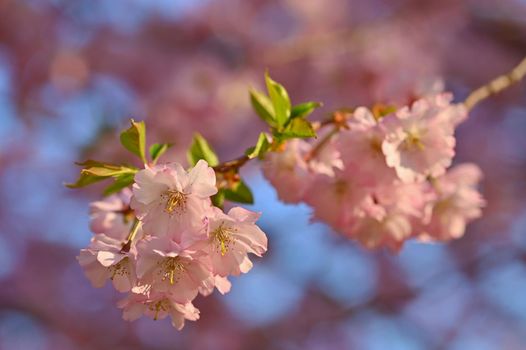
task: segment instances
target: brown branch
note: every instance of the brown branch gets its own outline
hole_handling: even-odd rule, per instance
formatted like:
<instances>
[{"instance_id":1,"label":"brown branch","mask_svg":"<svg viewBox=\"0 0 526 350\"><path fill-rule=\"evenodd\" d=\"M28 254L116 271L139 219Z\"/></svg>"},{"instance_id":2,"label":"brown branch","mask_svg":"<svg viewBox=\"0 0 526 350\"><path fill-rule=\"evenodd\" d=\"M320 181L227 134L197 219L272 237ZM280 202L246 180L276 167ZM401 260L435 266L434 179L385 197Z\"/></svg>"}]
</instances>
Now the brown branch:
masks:
<instances>
[{"instance_id":1,"label":"brown branch","mask_svg":"<svg viewBox=\"0 0 526 350\"><path fill-rule=\"evenodd\" d=\"M479 103L489 97L494 95L511 86L519 82L523 79L526 74L526 56L518 65L509 72L498 77L494 79L487 84L471 92L464 102L464 104L468 110L472 109Z\"/></svg>"},{"instance_id":2,"label":"brown branch","mask_svg":"<svg viewBox=\"0 0 526 350\"><path fill-rule=\"evenodd\" d=\"M244 155L235 159L225 162L219 164L213 167L213 168L215 172L224 173L228 172L232 170L237 170L250 160L251 158L246 155Z\"/></svg>"}]
</instances>

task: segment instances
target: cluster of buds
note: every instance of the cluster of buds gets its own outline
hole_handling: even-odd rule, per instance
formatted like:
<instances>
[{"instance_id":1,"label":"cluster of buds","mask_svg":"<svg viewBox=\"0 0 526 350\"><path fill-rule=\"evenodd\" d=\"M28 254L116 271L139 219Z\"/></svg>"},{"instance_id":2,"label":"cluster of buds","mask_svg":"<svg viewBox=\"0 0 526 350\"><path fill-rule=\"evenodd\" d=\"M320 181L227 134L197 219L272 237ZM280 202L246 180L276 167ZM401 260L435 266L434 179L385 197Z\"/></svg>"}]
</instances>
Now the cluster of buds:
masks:
<instances>
[{"instance_id":1,"label":"cluster of buds","mask_svg":"<svg viewBox=\"0 0 526 350\"><path fill-rule=\"evenodd\" d=\"M264 174L277 190L280 199L289 203L305 202L313 208L313 219L327 223L347 237L357 240L368 248L387 247L393 250L399 250L405 241L412 238L428 241L441 241L462 237L468 222L480 216L484 201L475 188L481 178L481 170L474 164L460 164L450 168L455 152L455 127L467 117L467 110L463 104L451 104L451 94L442 93L417 100L412 105L396 110L388 108L372 110L360 107L351 112L336 112L329 124L336 127L331 131L326 131L320 141L293 140L287 143L282 151L268 154L263 165Z\"/></svg>"},{"instance_id":2,"label":"cluster of buds","mask_svg":"<svg viewBox=\"0 0 526 350\"><path fill-rule=\"evenodd\" d=\"M119 193L91 204L91 228L94 235L88 248L81 250L78 259L87 276L95 287L102 287L109 279L119 292L128 293L127 297L117 304L123 309L123 318L133 320L145 315L156 320L170 316L174 327L181 330L185 320L197 320L200 312L191 304L198 294L209 295L216 287L222 295L230 290L230 283L226 277L248 272L252 267L248 252L260 256L267 250L267 237L256 224L259 214L239 207L232 208L227 213L212 205L210 197L217 193L215 172L204 160L200 160L194 167L187 171L178 162L149 166L135 174L132 192L127 187Z\"/></svg>"}]
</instances>

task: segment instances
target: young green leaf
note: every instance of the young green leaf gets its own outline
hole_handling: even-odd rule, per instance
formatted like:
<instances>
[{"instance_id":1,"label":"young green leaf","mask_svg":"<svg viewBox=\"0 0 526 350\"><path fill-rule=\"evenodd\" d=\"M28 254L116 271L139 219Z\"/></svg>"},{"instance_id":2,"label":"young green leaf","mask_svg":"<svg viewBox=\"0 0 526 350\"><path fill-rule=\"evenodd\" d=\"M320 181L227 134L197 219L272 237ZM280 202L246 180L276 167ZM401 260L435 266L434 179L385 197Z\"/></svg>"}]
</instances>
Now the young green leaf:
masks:
<instances>
[{"instance_id":1,"label":"young green leaf","mask_svg":"<svg viewBox=\"0 0 526 350\"><path fill-rule=\"evenodd\" d=\"M316 137L316 134L310 122L302 118L295 118L289 123L284 131L280 132L277 136L282 139L299 138L305 138Z\"/></svg>"},{"instance_id":2,"label":"young green leaf","mask_svg":"<svg viewBox=\"0 0 526 350\"><path fill-rule=\"evenodd\" d=\"M251 191L249 187L241 180L232 188L224 190L225 199L229 200L229 201L247 204L253 204L254 202L253 196Z\"/></svg>"},{"instance_id":3,"label":"young green leaf","mask_svg":"<svg viewBox=\"0 0 526 350\"><path fill-rule=\"evenodd\" d=\"M120 134L120 140L122 145L128 150L139 157L144 164L147 163L145 151L146 143L146 129L144 121L139 122L135 122L132 118L130 128L127 129Z\"/></svg>"},{"instance_id":4,"label":"young green leaf","mask_svg":"<svg viewBox=\"0 0 526 350\"><path fill-rule=\"evenodd\" d=\"M224 205L225 195L225 193L223 189L219 189L217 193L213 196L211 198L212 204L217 207L222 209Z\"/></svg>"},{"instance_id":5,"label":"young green leaf","mask_svg":"<svg viewBox=\"0 0 526 350\"><path fill-rule=\"evenodd\" d=\"M265 78L267 89L274 109L275 115L275 119L277 123L278 127L284 126L287 122L290 116L291 110L291 104L290 99L286 90L282 85L272 80L267 71Z\"/></svg>"},{"instance_id":6,"label":"young green leaf","mask_svg":"<svg viewBox=\"0 0 526 350\"><path fill-rule=\"evenodd\" d=\"M103 177L113 177L128 174L134 175L138 170L134 168L126 166L106 164L102 166L95 166L87 168L81 170L81 174L86 174L98 176Z\"/></svg>"},{"instance_id":7,"label":"young green leaf","mask_svg":"<svg viewBox=\"0 0 526 350\"><path fill-rule=\"evenodd\" d=\"M71 184L66 184L67 187L74 188L84 187L105 179L112 177L118 178L128 176L133 178L138 169L134 167L111 164L93 160L87 160L87 161L76 164L85 167L80 173L80 176L76 182Z\"/></svg>"},{"instance_id":8,"label":"young green leaf","mask_svg":"<svg viewBox=\"0 0 526 350\"><path fill-rule=\"evenodd\" d=\"M103 193L104 197L118 192L124 188L128 187L134 183L134 174L124 174L115 178L115 181L110 185L104 189Z\"/></svg>"},{"instance_id":9,"label":"young green leaf","mask_svg":"<svg viewBox=\"0 0 526 350\"><path fill-rule=\"evenodd\" d=\"M245 152L245 155L252 159L257 157L262 158L268 150L270 146L269 136L265 133L261 132L259 136L256 145L253 147L248 148Z\"/></svg>"},{"instance_id":10,"label":"young green leaf","mask_svg":"<svg viewBox=\"0 0 526 350\"><path fill-rule=\"evenodd\" d=\"M92 184L103 180L107 178L108 177L101 177L86 173L81 173L79 177L75 183L73 183L65 184L66 187L71 188L78 188L85 187Z\"/></svg>"},{"instance_id":11,"label":"young green leaf","mask_svg":"<svg viewBox=\"0 0 526 350\"><path fill-rule=\"evenodd\" d=\"M157 162L158 158L168 150L172 145L167 143L164 143L160 144L156 143L152 145L151 145L149 149L150 157L154 165Z\"/></svg>"},{"instance_id":12,"label":"young green leaf","mask_svg":"<svg viewBox=\"0 0 526 350\"><path fill-rule=\"evenodd\" d=\"M262 93L252 89L250 89L250 99L252 106L260 118L265 122L271 127L276 127L276 122L274 114L275 114L273 106L271 100L267 96Z\"/></svg>"},{"instance_id":13,"label":"young green leaf","mask_svg":"<svg viewBox=\"0 0 526 350\"><path fill-rule=\"evenodd\" d=\"M196 133L193 140L192 144L190 148L187 152L187 157L188 161L191 165L195 165L201 158L207 161L210 166L216 166L219 162L218 158L216 154L208 143L200 133Z\"/></svg>"},{"instance_id":14,"label":"young green leaf","mask_svg":"<svg viewBox=\"0 0 526 350\"><path fill-rule=\"evenodd\" d=\"M317 108L321 107L322 105L321 103L315 102L308 102L300 104L299 104L292 107L291 112L291 119L296 118L304 118L308 116L310 114Z\"/></svg>"}]
</instances>

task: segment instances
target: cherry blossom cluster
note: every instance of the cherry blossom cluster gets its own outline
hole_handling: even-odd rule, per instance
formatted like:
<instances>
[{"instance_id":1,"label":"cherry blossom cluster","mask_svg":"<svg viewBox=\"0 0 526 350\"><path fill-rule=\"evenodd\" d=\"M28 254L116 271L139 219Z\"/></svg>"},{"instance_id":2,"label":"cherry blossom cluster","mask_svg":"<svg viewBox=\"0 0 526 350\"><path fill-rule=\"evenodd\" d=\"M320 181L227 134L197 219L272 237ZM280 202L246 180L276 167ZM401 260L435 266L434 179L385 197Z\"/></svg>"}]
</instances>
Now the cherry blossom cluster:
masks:
<instances>
[{"instance_id":1,"label":"cherry blossom cluster","mask_svg":"<svg viewBox=\"0 0 526 350\"><path fill-rule=\"evenodd\" d=\"M455 152L455 127L467 117L467 109L461 104L453 104L451 94L443 93L423 98L407 106L385 114L375 113L364 107L359 107L352 112L342 112L336 115L337 132L321 130L319 139L308 142L300 139L291 140L285 144L281 151L267 154L262 168L265 176L277 190L279 198L285 202L292 203L304 202L311 206L313 219L327 223L337 231L350 238L357 240L368 248L385 247L398 251L406 240L413 238L425 241L444 241L461 237L468 222L480 216L484 201L476 188L481 178L481 170L475 164L460 164L450 168Z\"/></svg>"},{"instance_id":2,"label":"cherry blossom cluster","mask_svg":"<svg viewBox=\"0 0 526 350\"><path fill-rule=\"evenodd\" d=\"M255 223L260 215L240 207L231 208L227 213L212 204L210 197L217 193L215 171L203 160L199 160L193 169L185 170L178 162L149 166L135 174L132 190L128 189L91 204L91 229L94 234L88 247L81 250L78 259L87 276L95 287L102 287L109 279L117 291L129 294L117 304L123 311L123 319L134 320L144 315L156 320L170 316L174 327L181 330L185 320L198 320L200 311L191 304L198 294L209 295L216 287L222 295L230 290L231 285L227 277L247 272L253 267L247 253L260 256L267 251L267 237Z\"/></svg>"}]
</instances>

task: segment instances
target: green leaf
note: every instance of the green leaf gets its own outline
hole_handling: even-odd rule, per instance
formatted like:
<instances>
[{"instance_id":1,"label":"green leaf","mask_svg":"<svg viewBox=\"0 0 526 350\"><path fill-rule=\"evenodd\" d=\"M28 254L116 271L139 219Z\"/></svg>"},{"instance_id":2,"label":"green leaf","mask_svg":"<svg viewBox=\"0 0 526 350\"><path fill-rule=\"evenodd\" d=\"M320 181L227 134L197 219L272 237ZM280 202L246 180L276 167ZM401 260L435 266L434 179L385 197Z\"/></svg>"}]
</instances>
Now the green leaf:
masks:
<instances>
[{"instance_id":1,"label":"green leaf","mask_svg":"<svg viewBox=\"0 0 526 350\"><path fill-rule=\"evenodd\" d=\"M173 144L164 143L160 144L156 143L152 145L151 145L149 149L150 156L153 163L155 164L160 156L166 152L172 145Z\"/></svg>"},{"instance_id":2,"label":"green leaf","mask_svg":"<svg viewBox=\"0 0 526 350\"><path fill-rule=\"evenodd\" d=\"M79 177L75 183L73 183L65 184L66 187L71 188L78 188L85 187L92 184L103 180L107 178L105 177L96 176L94 175L85 173L81 173Z\"/></svg>"},{"instance_id":3,"label":"green leaf","mask_svg":"<svg viewBox=\"0 0 526 350\"><path fill-rule=\"evenodd\" d=\"M137 171L137 169L127 167L123 166L112 166L110 167L92 167L81 170L81 174L86 174L98 176L103 177L113 177L122 175L127 174L135 174Z\"/></svg>"},{"instance_id":4,"label":"green leaf","mask_svg":"<svg viewBox=\"0 0 526 350\"><path fill-rule=\"evenodd\" d=\"M245 152L245 155L252 159L257 157L262 158L268 150L271 144L269 140L269 136L265 133L261 132L259 136L256 145L253 147L248 148Z\"/></svg>"},{"instance_id":5,"label":"green leaf","mask_svg":"<svg viewBox=\"0 0 526 350\"><path fill-rule=\"evenodd\" d=\"M134 182L134 174L124 174L122 175L117 177L113 183L104 189L103 193L104 197L118 192L124 188L131 186Z\"/></svg>"},{"instance_id":6,"label":"green leaf","mask_svg":"<svg viewBox=\"0 0 526 350\"><path fill-rule=\"evenodd\" d=\"M122 145L128 150L139 157L144 164L147 163L145 151L146 145L146 129L144 121L139 122L135 122L132 118L131 123L131 127L127 129L120 134L120 140Z\"/></svg>"},{"instance_id":7,"label":"green leaf","mask_svg":"<svg viewBox=\"0 0 526 350\"><path fill-rule=\"evenodd\" d=\"M267 89L274 109L275 115L275 119L277 123L278 127L284 126L287 122L290 116L291 110L291 104L290 99L286 90L282 85L272 80L267 71L265 78Z\"/></svg>"},{"instance_id":8,"label":"green leaf","mask_svg":"<svg viewBox=\"0 0 526 350\"><path fill-rule=\"evenodd\" d=\"M306 117L310 114L317 108L321 107L322 105L321 103L317 102L308 102L300 104L299 104L292 107L291 112L291 119L296 118L302 118Z\"/></svg>"},{"instance_id":9,"label":"green leaf","mask_svg":"<svg viewBox=\"0 0 526 350\"><path fill-rule=\"evenodd\" d=\"M376 120L379 120L388 115L397 111L397 107L393 105L375 104L371 109L374 116Z\"/></svg>"},{"instance_id":10,"label":"green leaf","mask_svg":"<svg viewBox=\"0 0 526 350\"><path fill-rule=\"evenodd\" d=\"M253 204L254 202L253 196L251 191L249 187L241 180L232 188L224 190L225 199L229 200L229 201L247 204Z\"/></svg>"},{"instance_id":11,"label":"green leaf","mask_svg":"<svg viewBox=\"0 0 526 350\"><path fill-rule=\"evenodd\" d=\"M264 94L255 90L250 89L250 99L252 106L260 118L270 126L272 127L276 127L276 122L274 114L274 109L271 100Z\"/></svg>"},{"instance_id":12,"label":"green leaf","mask_svg":"<svg viewBox=\"0 0 526 350\"><path fill-rule=\"evenodd\" d=\"M220 189L215 195L211 197L212 204L217 207L222 209L224 207L225 193L223 189Z\"/></svg>"},{"instance_id":13,"label":"green leaf","mask_svg":"<svg viewBox=\"0 0 526 350\"><path fill-rule=\"evenodd\" d=\"M304 119L300 118L294 118L288 125L284 131L279 133L278 137L283 139L298 138L305 138L316 137L316 134L310 122Z\"/></svg>"},{"instance_id":14,"label":"green leaf","mask_svg":"<svg viewBox=\"0 0 526 350\"><path fill-rule=\"evenodd\" d=\"M137 168L133 167L105 163L93 160L87 160L87 161L75 164L86 167L80 171L80 176L76 182L71 184L66 184L67 187L74 188L84 187L105 179L111 177L115 177L117 178L125 176L129 176L133 177L138 170Z\"/></svg>"},{"instance_id":15,"label":"green leaf","mask_svg":"<svg viewBox=\"0 0 526 350\"><path fill-rule=\"evenodd\" d=\"M218 158L216 154L208 143L200 133L196 133L191 146L187 153L187 157L188 161L191 165L195 165L201 158L207 161L210 166L216 166L219 162Z\"/></svg>"}]
</instances>

